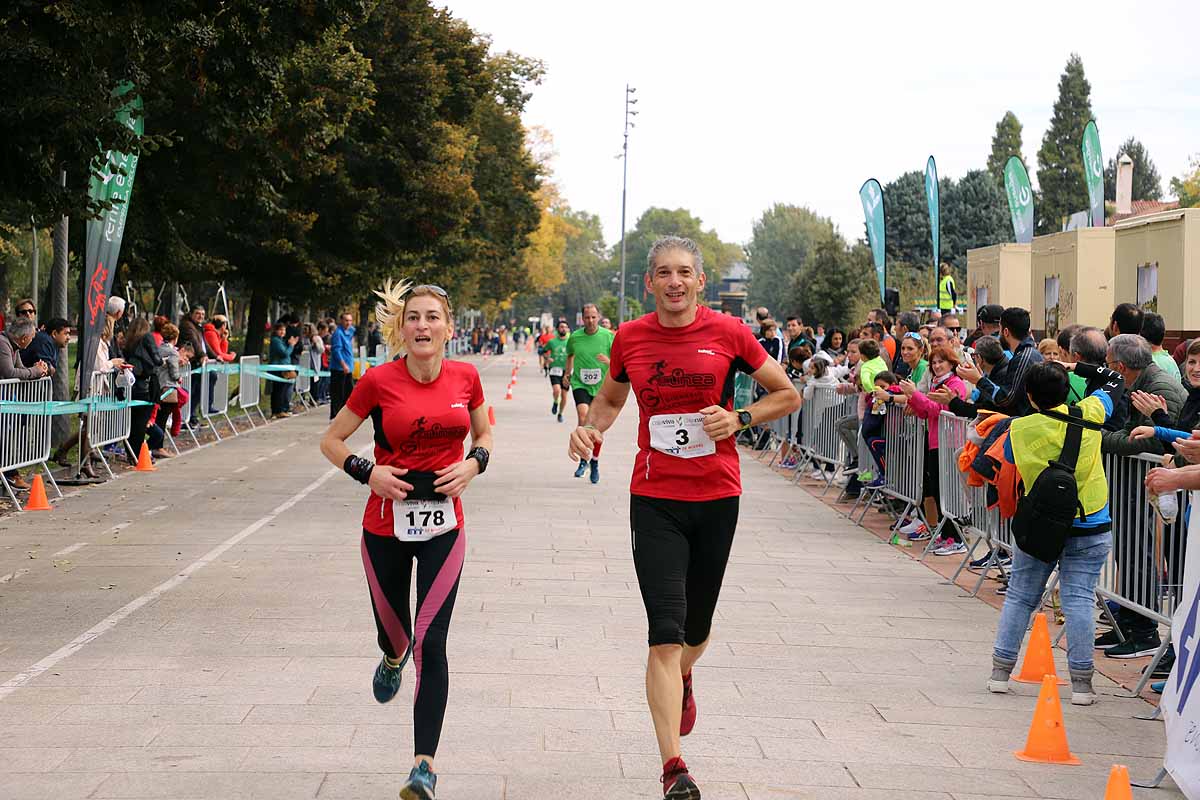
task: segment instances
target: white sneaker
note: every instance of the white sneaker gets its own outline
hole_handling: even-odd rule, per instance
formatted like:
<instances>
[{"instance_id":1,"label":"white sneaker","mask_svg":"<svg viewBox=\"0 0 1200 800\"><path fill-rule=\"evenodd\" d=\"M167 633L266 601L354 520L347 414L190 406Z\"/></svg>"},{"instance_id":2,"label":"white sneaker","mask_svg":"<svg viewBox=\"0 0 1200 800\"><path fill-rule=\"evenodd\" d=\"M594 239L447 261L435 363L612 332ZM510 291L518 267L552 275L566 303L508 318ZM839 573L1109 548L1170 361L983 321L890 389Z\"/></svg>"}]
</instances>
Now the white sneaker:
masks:
<instances>
[{"instance_id":1,"label":"white sneaker","mask_svg":"<svg viewBox=\"0 0 1200 800\"><path fill-rule=\"evenodd\" d=\"M1164 523L1169 525L1173 523L1177 517L1178 513L1178 502L1176 494L1172 492L1158 495L1150 494L1148 499L1151 505L1156 508Z\"/></svg>"},{"instance_id":2,"label":"white sneaker","mask_svg":"<svg viewBox=\"0 0 1200 800\"><path fill-rule=\"evenodd\" d=\"M1002 694L1006 694L1010 692L1009 683L1007 680L1004 681L989 679L987 683L987 690L992 693Z\"/></svg>"},{"instance_id":3,"label":"white sneaker","mask_svg":"<svg viewBox=\"0 0 1200 800\"><path fill-rule=\"evenodd\" d=\"M948 556L967 552L967 547L963 542L955 540L947 540L941 546L936 548L932 551L934 556Z\"/></svg>"},{"instance_id":4,"label":"white sneaker","mask_svg":"<svg viewBox=\"0 0 1200 800\"><path fill-rule=\"evenodd\" d=\"M898 532L904 535L908 535L917 531L921 528L924 523L918 519L910 519L909 521L898 529Z\"/></svg>"},{"instance_id":5,"label":"white sneaker","mask_svg":"<svg viewBox=\"0 0 1200 800\"><path fill-rule=\"evenodd\" d=\"M839 474L833 481L833 485L834 485L840 488L845 488L848 484L850 479L848 475L843 474Z\"/></svg>"},{"instance_id":6,"label":"white sneaker","mask_svg":"<svg viewBox=\"0 0 1200 800\"><path fill-rule=\"evenodd\" d=\"M1071 697L1070 701L1072 705L1081 706L1089 706L1095 704L1097 697L1094 692L1079 692L1073 691Z\"/></svg>"}]
</instances>

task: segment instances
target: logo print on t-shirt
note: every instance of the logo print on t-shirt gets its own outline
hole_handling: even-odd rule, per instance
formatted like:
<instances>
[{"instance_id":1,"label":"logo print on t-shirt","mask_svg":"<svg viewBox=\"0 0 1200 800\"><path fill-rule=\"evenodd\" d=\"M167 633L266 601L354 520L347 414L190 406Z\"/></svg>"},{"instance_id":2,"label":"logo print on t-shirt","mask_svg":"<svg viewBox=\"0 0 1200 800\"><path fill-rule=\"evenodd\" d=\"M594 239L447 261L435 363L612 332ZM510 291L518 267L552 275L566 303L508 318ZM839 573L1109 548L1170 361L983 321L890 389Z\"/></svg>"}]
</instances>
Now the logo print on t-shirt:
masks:
<instances>
[{"instance_id":1,"label":"logo print on t-shirt","mask_svg":"<svg viewBox=\"0 0 1200 800\"><path fill-rule=\"evenodd\" d=\"M435 449L441 446L440 440L463 440L470 430L464 426L445 426L436 421L429 426L427 416L422 416L415 419L412 424L413 429L400 447L401 452L406 455L411 455L425 449Z\"/></svg>"},{"instance_id":2,"label":"logo print on t-shirt","mask_svg":"<svg viewBox=\"0 0 1200 800\"><path fill-rule=\"evenodd\" d=\"M654 374L647 379L648 385L639 391L639 400L646 409L656 409L664 402L665 394L669 394L672 400L679 402L699 401L703 399L704 394L702 390L717 386L716 376L710 373L690 373L681 368L667 370L667 359L653 363Z\"/></svg>"}]
</instances>

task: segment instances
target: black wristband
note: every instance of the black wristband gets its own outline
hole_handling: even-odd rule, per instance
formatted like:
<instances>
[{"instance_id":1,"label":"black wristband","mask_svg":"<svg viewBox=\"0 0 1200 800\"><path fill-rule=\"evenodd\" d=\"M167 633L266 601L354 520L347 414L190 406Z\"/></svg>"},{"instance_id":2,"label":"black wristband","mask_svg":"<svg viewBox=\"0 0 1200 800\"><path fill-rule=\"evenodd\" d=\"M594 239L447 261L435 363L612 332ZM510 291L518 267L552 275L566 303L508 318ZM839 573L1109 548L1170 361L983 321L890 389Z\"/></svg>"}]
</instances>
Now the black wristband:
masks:
<instances>
[{"instance_id":1,"label":"black wristband","mask_svg":"<svg viewBox=\"0 0 1200 800\"><path fill-rule=\"evenodd\" d=\"M479 474L483 474L486 470L490 459L490 454L488 450L480 446L475 446L468 454L467 458L474 458L477 462L479 466Z\"/></svg>"},{"instance_id":2,"label":"black wristband","mask_svg":"<svg viewBox=\"0 0 1200 800\"><path fill-rule=\"evenodd\" d=\"M375 466L373 462L353 454L350 454L345 460L343 464L343 469L348 475L362 484L366 485Z\"/></svg>"}]
</instances>

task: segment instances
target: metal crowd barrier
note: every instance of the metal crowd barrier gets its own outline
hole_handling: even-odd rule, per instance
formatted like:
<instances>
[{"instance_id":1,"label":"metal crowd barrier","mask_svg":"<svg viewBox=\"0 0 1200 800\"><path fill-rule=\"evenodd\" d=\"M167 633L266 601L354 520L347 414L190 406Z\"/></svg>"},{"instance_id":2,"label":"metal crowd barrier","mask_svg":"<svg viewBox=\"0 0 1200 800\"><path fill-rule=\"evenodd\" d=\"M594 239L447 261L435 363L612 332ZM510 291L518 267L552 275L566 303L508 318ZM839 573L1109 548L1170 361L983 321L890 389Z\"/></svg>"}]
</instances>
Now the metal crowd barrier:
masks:
<instances>
[{"instance_id":1,"label":"metal crowd barrier","mask_svg":"<svg viewBox=\"0 0 1200 800\"><path fill-rule=\"evenodd\" d=\"M863 491L859 497L864 507L858 523L863 521L873 499L879 496L889 497L905 503L905 510L899 515L902 519L911 513L924 522L924 513L922 509L923 493L924 461L927 448L925 421L917 417L905 415L895 406L885 419L884 485Z\"/></svg>"},{"instance_id":2,"label":"metal crowd barrier","mask_svg":"<svg viewBox=\"0 0 1200 800\"><path fill-rule=\"evenodd\" d=\"M240 435L228 415L229 397L229 374L224 364L209 361L204 364L202 386L199 410L201 415L208 421L217 440L222 441L217 424L217 418L223 418L235 435Z\"/></svg>"},{"instance_id":3,"label":"metal crowd barrier","mask_svg":"<svg viewBox=\"0 0 1200 800\"><path fill-rule=\"evenodd\" d=\"M181 430L186 431L190 437L195 447L200 447L199 441L190 423L192 406L195 401L191 389L191 366L185 361L181 361L179 386L188 394L187 401L181 404L179 412L182 421ZM164 426L164 433L172 440L174 449L178 452L178 447L174 444L174 440L167 428L170 426Z\"/></svg>"},{"instance_id":4,"label":"metal crowd barrier","mask_svg":"<svg viewBox=\"0 0 1200 800\"><path fill-rule=\"evenodd\" d=\"M840 395L836 385L816 385L810 387L803 407L802 434L804 438L803 447L807 462L822 465L822 479L825 483L825 492L831 487L838 468L846 463L845 445L838 432L837 425L845 416L854 414L857 407L857 395ZM797 480L801 473L797 470Z\"/></svg>"},{"instance_id":5,"label":"metal crowd barrier","mask_svg":"<svg viewBox=\"0 0 1200 800\"><path fill-rule=\"evenodd\" d=\"M103 453L103 448L111 444L122 443L125 450L129 448L127 441L131 427L131 410L128 404L114 405L119 401L128 401L131 388L123 378L121 371L95 372L91 373L89 397L102 401L103 407L93 406L87 411L88 441L94 452L98 454L104 467L110 478L115 477Z\"/></svg>"},{"instance_id":6,"label":"metal crowd barrier","mask_svg":"<svg viewBox=\"0 0 1200 800\"><path fill-rule=\"evenodd\" d=\"M14 490L4 474L9 471L40 464L58 496L62 495L47 464L51 451L51 416L44 414L0 412L0 480L15 509L21 509ZM5 379L0 381L0 402L38 403L53 401L52 380L49 376L34 380Z\"/></svg>"},{"instance_id":7,"label":"metal crowd barrier","mask_svg":"<svg viewBox=\"0 0 1200 800\"><path fill-rule=\"evenodd\" d=\"M306 411L317 406L317 402L312 396L314 374L320 371L320 356L308 346L303 348L300 363L302 368L298 369L294 389L295 393Z\"/></svg>"},{"instance_id":8,"label":"metal crowd barrier","mask_svg":"<svg viewBox=\"0 0 1200 800\"><path fill-rule=\"evenodd\" d=\"M778 438L778 445L770 461L772 467L778 460L782 461L789 457L795 459L795 467L799 476L802 464L805 460L802 445L801 423L803 416L803 407L795 412L779 419L773 423L772 436ZM798 392L802 390L803 383L798 380L792 380L792 385Z\"/></svg>"},{"instance_id":9,"label":"metal crowd barrier","mask_svg":"<svg viewBox=\"0 0 1200 800\"><path fill-rule=\"evenodd\" d=\"M266 419L260 407L261 393L261 381L259 367L261 363L261 356L242 356L239 361L239 376L238 405L245 414L252 428L257 427L252 417L251 410L257 411L263 424L266 424Z\"/></svg>"}]
</instances>

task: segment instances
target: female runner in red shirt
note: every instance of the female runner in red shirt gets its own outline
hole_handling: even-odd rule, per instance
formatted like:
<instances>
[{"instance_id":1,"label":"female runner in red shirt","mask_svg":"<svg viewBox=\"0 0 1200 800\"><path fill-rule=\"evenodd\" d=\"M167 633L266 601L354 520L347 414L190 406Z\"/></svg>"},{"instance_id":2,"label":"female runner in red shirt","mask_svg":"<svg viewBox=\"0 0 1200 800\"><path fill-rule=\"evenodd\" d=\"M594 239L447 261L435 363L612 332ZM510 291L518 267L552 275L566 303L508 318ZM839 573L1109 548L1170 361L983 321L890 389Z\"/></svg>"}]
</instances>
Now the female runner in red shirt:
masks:
<instances>
[{"instance_id":1,"label":"female runner in red shirt","mask_svg":"<svg viewBox=\"0 0 1200 800\"><path fill-rule=\"evenodd\" d=\"M473 365L443 359L445 344L452 335L452 310L446 292L438 286L386 285L375 313L391 350L405 352L405 357L366 371L321 440L321 451L331 462L371 489L363 520L362 555L383 657L373 676L373 694L381 704L390 701L399 690L402 670L411 653L415 662L416 680L414 707L414 767L399 796L404 800L433 800L436 781L433 765L449 693L446 641L466 548L461 495L473 479L486 469L492 438L478 372ZM354 455L345 442L369 416L374 424L375 463ZM407 604L414 560L416 564L417 598L415 627ZM464 460L463 441L470 433L473 448Z\"/></svg>"}]
</instances>

